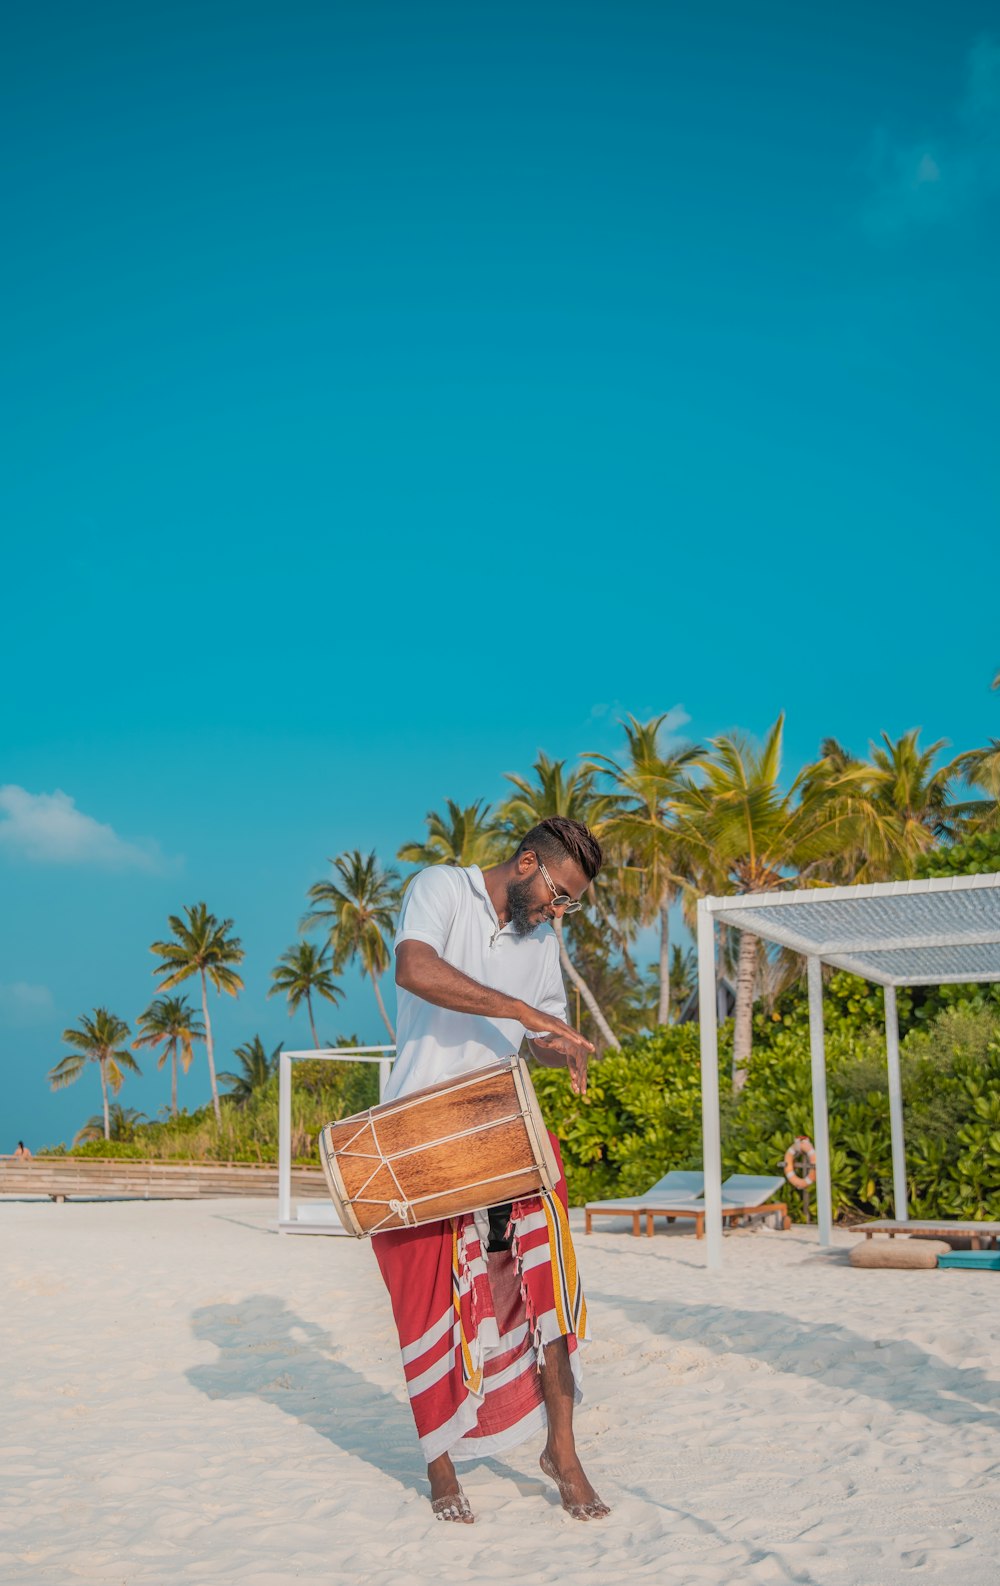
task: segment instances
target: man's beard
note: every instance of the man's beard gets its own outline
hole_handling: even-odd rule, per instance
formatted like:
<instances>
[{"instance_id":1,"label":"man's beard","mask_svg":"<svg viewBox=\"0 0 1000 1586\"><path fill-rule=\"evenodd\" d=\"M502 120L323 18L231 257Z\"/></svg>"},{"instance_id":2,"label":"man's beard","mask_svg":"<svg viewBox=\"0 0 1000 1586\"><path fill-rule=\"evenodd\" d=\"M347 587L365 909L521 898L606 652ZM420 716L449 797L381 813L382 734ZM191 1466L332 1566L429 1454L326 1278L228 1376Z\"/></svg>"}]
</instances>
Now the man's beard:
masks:
<instances>
[{"instance_id":1,"label":"man's beard","mask_svg":"<svg viewBox=\"0 0 1000 1586\"><path fill-rule=\"evenodd\" d=\"M534 876L518 881L513 881L508 884L507 897L507 908L515 936L523 937L535 930L540 922L535 916L539 904L532 899L534 888Z\"/></svg>"}]
</instances>

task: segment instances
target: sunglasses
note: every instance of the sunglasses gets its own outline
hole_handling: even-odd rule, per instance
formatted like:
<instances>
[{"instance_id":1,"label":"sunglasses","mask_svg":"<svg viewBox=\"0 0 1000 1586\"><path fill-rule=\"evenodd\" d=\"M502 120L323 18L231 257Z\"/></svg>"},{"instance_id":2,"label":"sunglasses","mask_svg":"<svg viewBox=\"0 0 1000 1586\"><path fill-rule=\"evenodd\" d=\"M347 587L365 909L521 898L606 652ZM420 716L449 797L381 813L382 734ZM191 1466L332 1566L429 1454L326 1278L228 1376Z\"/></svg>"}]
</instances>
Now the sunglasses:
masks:
<instances>
[{"instance_id":1,"label":"sunglasses","mask_svg":"<svg viewBox=\"0 0 1000 1586\"><path fill-rule=\"evenodd\" d=\"M543 878L552 894L552 907L562 907L566 914L578 911L582 906L582 902L573 898L568 895L559 893L542 862L538 860L538 867Z\"/></svg>"}]
</instances>

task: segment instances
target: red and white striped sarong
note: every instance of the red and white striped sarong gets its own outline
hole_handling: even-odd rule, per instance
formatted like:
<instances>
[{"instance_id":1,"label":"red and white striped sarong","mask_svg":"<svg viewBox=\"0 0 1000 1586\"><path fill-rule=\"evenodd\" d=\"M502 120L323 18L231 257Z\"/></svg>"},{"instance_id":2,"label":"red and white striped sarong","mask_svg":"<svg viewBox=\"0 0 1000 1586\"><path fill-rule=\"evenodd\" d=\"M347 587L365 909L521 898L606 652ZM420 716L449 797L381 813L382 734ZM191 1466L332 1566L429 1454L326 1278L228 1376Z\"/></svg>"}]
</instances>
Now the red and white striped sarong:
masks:
<instances>
[{"instance_id":1,"label":"red and white striped sarong","mask_svg":"<svg viewBox=\"0 0 1000 1586\"><path fill-rule=\"evenodd\" d=\"M447 1452L456 1461L500 1454L547 1425L539 1372L546 1345L561 1336L566 1337L578 1402L581 1396L578 1342L587 1340L587 1314L568 1222L566 1189L556 1138L550 1134L561 1171L555 1192L513 1202L510 1251L487 1253L488 1229L485 1212L375 1235L372 1243L391 1299L411 1406L423 1455L428 1463Z\"/></svg>"}]
</instances>

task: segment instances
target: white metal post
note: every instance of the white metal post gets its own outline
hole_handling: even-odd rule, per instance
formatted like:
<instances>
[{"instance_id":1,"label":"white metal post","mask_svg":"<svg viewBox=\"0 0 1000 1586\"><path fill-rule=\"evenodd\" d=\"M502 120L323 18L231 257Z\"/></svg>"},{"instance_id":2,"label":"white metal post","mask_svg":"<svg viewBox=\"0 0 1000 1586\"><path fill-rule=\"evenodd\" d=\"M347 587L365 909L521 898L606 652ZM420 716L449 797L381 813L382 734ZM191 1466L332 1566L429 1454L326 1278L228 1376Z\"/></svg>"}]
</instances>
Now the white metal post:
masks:
<instances>
[{"instance_id":1,"label":"white metal post","mask_svg":"<svg viewBox=\"0 0 1000 1586\"><path fill-rule=\"evenodd\" d=\"M884 1003L893 1178L894 1216L896 1220L908 1220L905 1154L905 1139L899 1054L898 1012L895 986L885 985L884 990Z\"/></svg>"},{"instance_id":2,"label":"white metal post","mask_svg":"<svg viewBox=\"0 0 1000 1586\"><path fill-rule=\"evenodd\" d=\"M289 1053L282 1051L279 1056L279 1109L278 1214L279 1226L291 1220L291 1095L292 1061Z\"/></svg>"},{"instance_id":3,"label":"white metal post","mask_svg":"<svg viewBox=\"0 0 1000 1586\"><path fill-rule=\"evenodd\" d=\"M722 1179L719 1098L716 987L715 923L707 898L700 898L697 907L697 926L704 1190L706 1251L707 1267L718 1270L722 1263Z\"/></svg>"},{"instance_id":4,"label":"white metal post","mask_svg":"<svg viewBox=\"0 0 1000 1586\"><path fill-rule=\"evenodd\" d=\"M823 1016L822 967L819 957L809 956L807 960L813 1114L813 1141L816 1152L816 1202L820 1242L824 1247L832 1244L832 1199Z\"/></svg>"}]
</instances>

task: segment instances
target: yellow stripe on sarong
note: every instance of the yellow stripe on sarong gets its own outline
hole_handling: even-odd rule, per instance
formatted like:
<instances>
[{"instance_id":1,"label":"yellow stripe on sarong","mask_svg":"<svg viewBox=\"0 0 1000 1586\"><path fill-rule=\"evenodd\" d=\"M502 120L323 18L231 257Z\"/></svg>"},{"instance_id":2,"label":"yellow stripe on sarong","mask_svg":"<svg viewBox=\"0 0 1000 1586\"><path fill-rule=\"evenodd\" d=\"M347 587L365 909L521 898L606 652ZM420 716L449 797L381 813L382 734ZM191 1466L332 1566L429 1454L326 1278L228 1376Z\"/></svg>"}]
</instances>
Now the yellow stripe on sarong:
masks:
<instances>
[{"instance_id":1,"label":"yellow stripe on sarong","mask_svg":"<svg viewBox=\"0 0 1000 1586\"><path fill-rule=\"evenodd\" d=\"M547 1220L552 1277L557 1323L562 1334L572 1333L580 1339L586 1339L587 1313L567 1214L559 1197L545 1194L541 1197Z\"/></svg>"},{"instance_id":2,"label":"yellow stripe on sarong","mask_svg":"<svg viewBox=\"0 0 1000 1586\"><path fill-rule=\"evenodd\" d=\"M457 1227L453 1219L453 1249L452 1258L453 1304L458 1323L463 1366L463 1380L471 1393L479 1394L482 1388L483 1374L482 1367L475 1369L462 1319L460 1287L460 1272L458 1248L459 1240Z\"/></svg>"}]
</instances>

